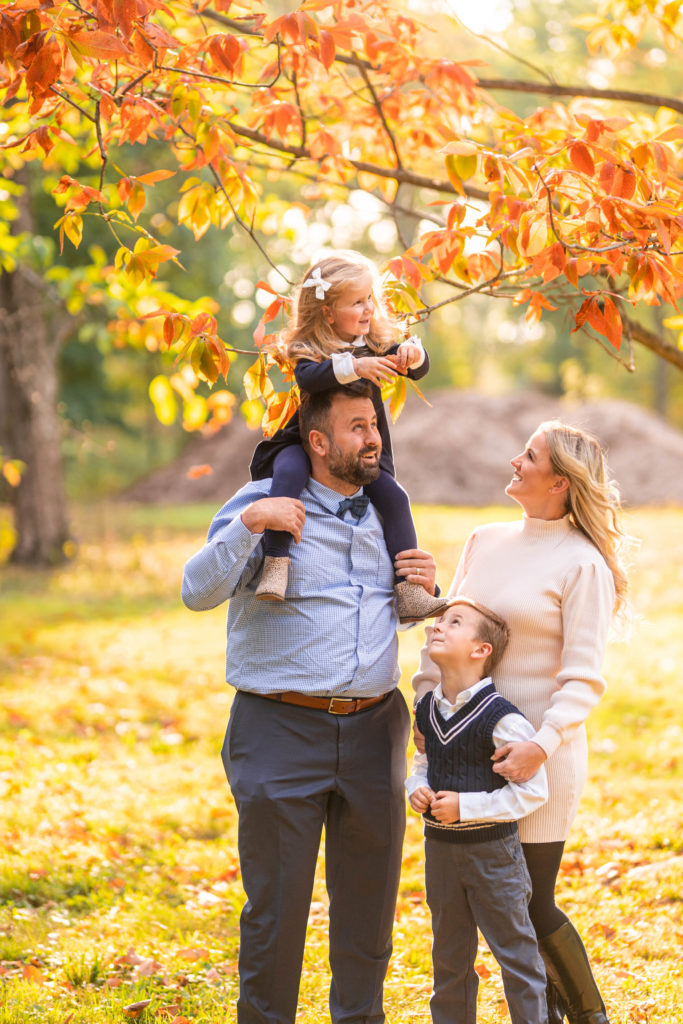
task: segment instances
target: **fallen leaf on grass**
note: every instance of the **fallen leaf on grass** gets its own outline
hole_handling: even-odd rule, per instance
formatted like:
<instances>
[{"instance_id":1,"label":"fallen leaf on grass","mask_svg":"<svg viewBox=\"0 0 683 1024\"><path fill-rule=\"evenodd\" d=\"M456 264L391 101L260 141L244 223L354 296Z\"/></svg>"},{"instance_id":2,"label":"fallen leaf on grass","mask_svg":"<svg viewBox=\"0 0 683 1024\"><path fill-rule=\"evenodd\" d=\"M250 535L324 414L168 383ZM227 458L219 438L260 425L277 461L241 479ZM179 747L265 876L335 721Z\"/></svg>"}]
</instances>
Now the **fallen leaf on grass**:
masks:
<instances>
[{"instance_id":1,"label":"fallen leaf on grass","mask_svg":"<svg viewBox=\"0 0 683 1024\"><path fill-rule=\"evenodd\" d=\"M208 960L210 955L208 950L206 948L196 947L188 947L178 951L178 957L189 962L193 962L201 959Z\"/></svg>"},{"instance_id":2,"label":"fallen leaf on grass","mask_svg":"<svg viewBox=\"0 0 683 1024\"><path fill-rule=\"evenodd\" d=\"M491 972L485 964L481 963L482 964L475 964L474 970L483 981L491 976Z\"/></svg>"},{"instance_id":3,"label":"fallen leaf on grass","mask_svg":"<svg viewBox=\"0 0 683 1024\"><path fill-rule=\"evenodd\" d=\"M139 1017L143 1010L147 1008L151 1002L151 998L130 1004L123 1010L124 1014L135 1018Z\"/></svg>"},{"instance_id":4,"label":"fallen leaf on grass","mask_svg":"<svg viewBox=\"0 0 683 1024\"><path fill-rule=\"evenodd\" d=\"M43 972L36 966L30 964L25 966L22 971L22 977L28 981L37 984L43 984L45 980Z\"/></svg>"},{"instance_id":5,"label":"fallen leaf on grass","mask_svg":"<svg viewBox=\"0 0 683 1024\"><path fill-rule=\"evenodd\" d=\"M616 935L616 930L608 924L596 923L589 928L589 933L601 933L605 939L610 940Z\"/></svg>"},{"instance_id":6,"label":"fallen leaf on grass","mask_svg":"<svg viewBox=\"0 0 683 1024\"><path fill-rule=\"evenodd\" d=\"M154 959L149 959L143 961L136 966L133 971L131 976L134 981L144 977L150 977L158 973L163 970L163 965Z\"/></svg>"}]
</instances>

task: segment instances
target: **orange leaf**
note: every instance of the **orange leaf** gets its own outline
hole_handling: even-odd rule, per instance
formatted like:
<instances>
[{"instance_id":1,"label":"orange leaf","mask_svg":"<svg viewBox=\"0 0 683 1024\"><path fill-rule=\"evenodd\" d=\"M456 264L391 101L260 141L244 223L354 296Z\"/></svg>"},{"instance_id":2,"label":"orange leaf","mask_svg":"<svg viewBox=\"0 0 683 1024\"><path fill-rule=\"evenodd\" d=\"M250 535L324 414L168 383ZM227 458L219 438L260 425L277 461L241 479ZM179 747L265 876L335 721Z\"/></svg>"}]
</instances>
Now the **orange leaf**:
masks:
<instances>
[{"instance_id":1,"label":"orange leaf","mask_svg":"<svg viewBox=\"0 0 683 1024\"><path fill-rule=\"evenodd\" d=\"M197 479L204 476L210 475L213 473L213 469L209 464L193 465L189 468L186 475L189 480ZM177 955L181 956L188 951L182 951ZM184 959L189 959L189 957L184 957Z\"/></svg>"},{"instance_id":2,"label":"orange leaf","mask_svg":"<svg viewBox=\"0 0 683 1024\"><path fill-rule=\"evenodd\" d=\"M75 32L69 38L69 43L83 56L106 60L130 56L130 49L115 35L100 30Z\"/></svg>"},{"instance_id":3,"label":"orange leaf","mask_svg":"<svg viewBox=\"0 0 683 1024\"><path fill-rule=\"evenodd\" d=\"M594 161L588 148L584 143L576 142L570 146L569 154L571 162L576 169L587 176L592 177L595 172Z\"/></svg>"},{"instance_id":4,"label":"orange leaf","mask_svg":"<svg viewBox=\"0 0 683 1024\"><path fill-rule=\"evenodd\" d=\"M319 48L321 60L328 71L335 59L336 49L333 36L327 30L321 30L319 37Z\"/></svg>"}]
</instances>

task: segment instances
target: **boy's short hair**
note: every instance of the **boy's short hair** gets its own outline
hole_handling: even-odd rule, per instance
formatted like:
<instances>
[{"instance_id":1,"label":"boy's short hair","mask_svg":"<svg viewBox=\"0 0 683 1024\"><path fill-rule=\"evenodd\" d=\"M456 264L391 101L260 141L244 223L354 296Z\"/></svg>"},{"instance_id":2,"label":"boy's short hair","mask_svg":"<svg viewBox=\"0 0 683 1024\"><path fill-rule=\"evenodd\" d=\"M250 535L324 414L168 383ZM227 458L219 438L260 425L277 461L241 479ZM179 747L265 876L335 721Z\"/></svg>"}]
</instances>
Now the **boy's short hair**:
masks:
<instances>
[{"instance_id":1,"label":"boy's short hair","mask_svg":"<svg viewBox=\"0 0 683 1024\"><path fill-rule=\"evenodd\" d=\"M486 606L462 594L449 601L449 607L459 604L464 604L472 608L478 613L477 622L477 639L490 644L492 648L491 653L483 664L481 678L491 675L499 663L507 647L510 636L510 630L505 620Z\"/></svg>"}]
</instances>

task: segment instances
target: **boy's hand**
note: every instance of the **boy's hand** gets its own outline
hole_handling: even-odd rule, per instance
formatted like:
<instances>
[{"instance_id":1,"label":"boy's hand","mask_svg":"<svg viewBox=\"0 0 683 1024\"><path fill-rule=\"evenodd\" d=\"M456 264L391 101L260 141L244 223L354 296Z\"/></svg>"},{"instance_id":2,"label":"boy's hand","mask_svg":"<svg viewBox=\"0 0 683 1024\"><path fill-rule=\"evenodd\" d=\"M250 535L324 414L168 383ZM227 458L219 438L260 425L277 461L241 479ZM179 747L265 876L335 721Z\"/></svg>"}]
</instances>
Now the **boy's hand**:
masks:
<instances>
[{"instance_id":1,"label":"boy's hand","mask_svg":"<svg viewBox=\"0 0 683 1024\"><path fill-rule=\"evenodd\" d=\"M389 381L394 379L396 375L396 361L395 356L381 356L376 357L353 357L353 364L356 373L360 378L369 380L379 386L385 381Z\"/></svg>"},{"instance_id":2,"label":"boy's hand","mask_svg":"<svg viewBox=\"0 0 683 1024\"><path fill-rule=\"evenodd\" d=\"M421 786L414 791L409 798L412 809L418 813L424 813L431 805L435 794L429 787Z\"/></svg>"},{"instance_id":3,"label":"boy's hand","mask_svg":"<svg viewBox=\"0 0 683 1024\"><path fill-rule=\"evenodd\" d=\"M459 802L459 793L451 791L439 791L434 796L431 802L431 813L436 820L444 824L451 824L460 821Z\"/></svg>"},{"instance_id":4,"label":"boy's hand","mask_svg":"<svg viewBox=\"0 0 683 1024\"><path fill-rule=\"evenodd\" d=\"M405 342L400 345L395 354L396 368L400 373L405 374L409 368L421 362L422 356L422 350L419 346L409 342Z\"/></svg>"}]
</instances>

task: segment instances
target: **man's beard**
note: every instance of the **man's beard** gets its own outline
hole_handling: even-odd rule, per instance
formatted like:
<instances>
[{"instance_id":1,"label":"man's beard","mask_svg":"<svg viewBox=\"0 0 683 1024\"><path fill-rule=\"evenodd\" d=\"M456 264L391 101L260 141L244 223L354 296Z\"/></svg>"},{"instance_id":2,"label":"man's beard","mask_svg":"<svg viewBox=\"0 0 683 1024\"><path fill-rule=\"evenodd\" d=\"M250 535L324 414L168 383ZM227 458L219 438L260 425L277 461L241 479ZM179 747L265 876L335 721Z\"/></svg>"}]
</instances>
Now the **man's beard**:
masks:
<instances>
[{"instance_id":1,"label":"man's beard","mask_svg":"<svg viewBox=\"0 0 683 1024\"><path fill-rule=\"evenodd\" d=\"M365 465L361 459L368 454L377 454L379 460L379 450L375 447L367 447L356 453L344 454L338 446L330 438L330 447L327 462L327 467L330 474L343 481L358 487L371 483L379 477L380 471L379 462L374 466Z\"/></svg>"}]
</instances>

